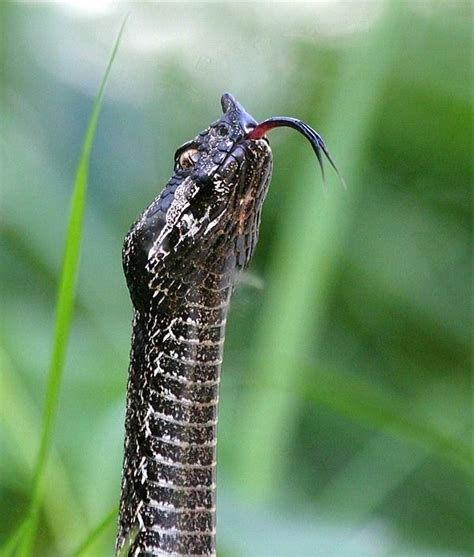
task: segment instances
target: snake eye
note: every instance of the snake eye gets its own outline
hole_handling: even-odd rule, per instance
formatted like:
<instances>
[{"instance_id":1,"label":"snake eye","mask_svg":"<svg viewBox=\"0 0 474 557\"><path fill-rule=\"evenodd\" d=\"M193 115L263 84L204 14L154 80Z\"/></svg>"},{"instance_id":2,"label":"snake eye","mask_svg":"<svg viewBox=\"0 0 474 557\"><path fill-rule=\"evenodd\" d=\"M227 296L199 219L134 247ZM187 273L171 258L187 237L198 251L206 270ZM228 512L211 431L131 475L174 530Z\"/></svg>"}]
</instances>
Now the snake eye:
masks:
<instances>
[{"instance_id":1,"label":"snake eye","mask_svg":"<svg viewBox=\"0 0 474 557\"><path fill-rule=\"evenodd\" d=\"M198 160L200 155L198 150L194 147L190 147L177 153L175 158L177 166L178 166L182 169L186 169L190 168L194 166Z\"/></svg>"}]
</instances>

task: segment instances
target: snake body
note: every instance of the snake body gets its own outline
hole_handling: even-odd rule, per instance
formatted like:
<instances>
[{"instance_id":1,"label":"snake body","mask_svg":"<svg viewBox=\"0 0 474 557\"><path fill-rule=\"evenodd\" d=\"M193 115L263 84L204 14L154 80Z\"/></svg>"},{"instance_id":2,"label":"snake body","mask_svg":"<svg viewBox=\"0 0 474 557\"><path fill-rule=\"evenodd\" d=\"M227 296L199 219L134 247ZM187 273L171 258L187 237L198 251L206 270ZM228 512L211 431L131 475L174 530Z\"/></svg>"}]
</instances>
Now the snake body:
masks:
<instances>
[{"instance_id":1,"label":"snake body","mask_svg":"<svg viewBox=\"0 0 474 557\"><path fill-rule=\"evenodd\" d=\"M271 127L271 119L259 125L229 93L221 98L223 116L176 152L174 173L162 192L145 210L132 226L125 240L123 251L123 266L133 306L133 321L125 427L125 443L120 507L116 551L132 556L170 555L216 555L216 432L220 374L229 301L239 272L249 264L257 242L261 211L270 180L272 168L272 152L264 135Z\"/></svg>"}]
</instances>

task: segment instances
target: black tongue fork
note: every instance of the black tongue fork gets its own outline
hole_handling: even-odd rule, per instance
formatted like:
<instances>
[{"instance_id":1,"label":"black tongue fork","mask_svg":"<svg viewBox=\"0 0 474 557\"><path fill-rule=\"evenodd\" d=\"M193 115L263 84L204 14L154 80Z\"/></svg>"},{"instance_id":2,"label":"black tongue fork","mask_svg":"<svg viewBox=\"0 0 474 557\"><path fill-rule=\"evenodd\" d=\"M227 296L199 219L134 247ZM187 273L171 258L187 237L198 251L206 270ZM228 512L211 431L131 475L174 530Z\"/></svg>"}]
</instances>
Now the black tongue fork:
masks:
<instances>
[{"instance_id":1,"label":"black tongue fork","mask_svg":"<svg viewBox=\"0 0 474 557\"><path fill-rule=\"evenodd\" d=\"M325 155L329 162L336 172L345 188L346 184L339 171L321 136L312 128L303 121L289 117L272 117L260 123L251 131L247 134L249 139L258 139L263 137L270 130L277 127L289 127L295 129L300 132L303 136L309 140L318 160L320 166L323 182L325 184L325 176L322 153Z\"/></svg>"},{"instance_id":2,"label":"black tongue fork","mask_svg":"<svg viewBox=\"0 0 474 557\"><path fill-rule=\"evenodd\" d=\"M251 139L259 139L265 136L267 132L277 127L289 127L294 129L301 133L310 143L317 158L321 171L323 182L325 184L325 174L323 162L323 155L325 156L337 174L341 181L344 188L346 188L346 184L337 167L322 137L312 128L304 122L298 119L290 117L272 117L258 123L250 116L239 102L229 93L224 93L221 98L221 103L224 114L229 116L232 119L236 119L241 127L247 133L246 138Z\"/></svg>"},{"instance_id":3,"label":"black tongue fork","mask_svg":"<svg viewBox=\"0 0 474 557\"><path fill-rule=\"evenodd\" d=\"M342 183L344 188L346 188L346 184L337 167L322 137L312 128L303 121L289 117L273 117L259 123L254 129L249 132L247 137L250 139L258 139L263 137L269 131L277 127L289 127L294 129L301 133L305 138L309 140L318 160L320 166L323 182L325 184L325 175L323 163L323 153L336 172Z\"/></svg>"}]
</instances>

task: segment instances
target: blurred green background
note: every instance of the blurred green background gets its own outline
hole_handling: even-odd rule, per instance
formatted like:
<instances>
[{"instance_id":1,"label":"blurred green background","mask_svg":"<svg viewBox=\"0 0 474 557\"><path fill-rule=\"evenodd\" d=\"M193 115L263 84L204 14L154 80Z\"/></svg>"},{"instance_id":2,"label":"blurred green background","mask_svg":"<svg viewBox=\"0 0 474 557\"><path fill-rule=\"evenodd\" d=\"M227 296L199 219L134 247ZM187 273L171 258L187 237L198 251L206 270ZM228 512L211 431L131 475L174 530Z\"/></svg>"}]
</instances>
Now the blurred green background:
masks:
<instances>
[{"instance_id":1,"label":"blurred green background","mask_svg":"<svg viewBox=\"0 0 474 557\"><path fill-rule=\"evenodd\" d=\"M264 211L259 245L250 270L234 295L226 342L219 426L218 527L219 554L225 557L280 556L471 556L473 529L471 446L471 302L472 60L473 16L470 2L417 1L406 2L233 3L115 3L88 2L0 3L0 547L25 517L30 494L51 350L55 300L74 174L92 105L123 15L132 10L109 81L92 153L76 307L62 385L34 556L70 555L118 501L122 458L124 407L130 333L131 306L121 270L121 244L131 222L168 181L175 149L219 117L221 92L231 91L256 119L285 114L305 119L324 136L349 186L346 192L330 170L325 191L310 146L290 129L271 132L275 173ZM111 521L87 555L112 555L116 525Z\"/></svg>"}]
</instances>

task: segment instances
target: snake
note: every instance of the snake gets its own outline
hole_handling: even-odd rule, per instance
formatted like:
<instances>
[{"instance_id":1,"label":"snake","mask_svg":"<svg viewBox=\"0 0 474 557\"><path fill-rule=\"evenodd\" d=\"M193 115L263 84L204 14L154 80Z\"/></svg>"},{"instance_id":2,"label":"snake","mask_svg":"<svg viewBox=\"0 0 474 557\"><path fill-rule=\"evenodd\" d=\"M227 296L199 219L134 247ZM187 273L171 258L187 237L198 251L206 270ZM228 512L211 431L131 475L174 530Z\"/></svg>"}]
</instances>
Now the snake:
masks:
<instances>
[{"instance_id":1,"label":"snake","mask_svg":"<svg viewBox=\"0 0 474 557\"><path fill-rule=\"evenodd\" d=\"M141 556L216 556L216 456L219 389L226 323L231 296L240 274L249 265L257 243L262 209L272 175L272 151L266 134L275 127L286 126L296 129L308 139L318 160L324 181L323 155L338 172L337 168L321 136L303 121L288 117L272 117L258 123L229 92L221 96L222 116L175 152L173 174L165 187L134 222L125 238L122 253L123 268L133 308L132 332L126 403L124 452L116 550L116 555Z\"/></svg>"}]
</instances>

